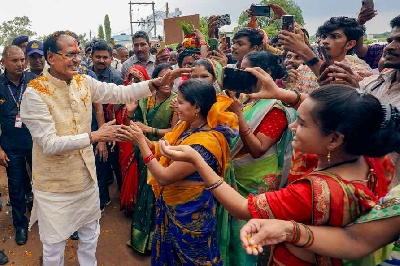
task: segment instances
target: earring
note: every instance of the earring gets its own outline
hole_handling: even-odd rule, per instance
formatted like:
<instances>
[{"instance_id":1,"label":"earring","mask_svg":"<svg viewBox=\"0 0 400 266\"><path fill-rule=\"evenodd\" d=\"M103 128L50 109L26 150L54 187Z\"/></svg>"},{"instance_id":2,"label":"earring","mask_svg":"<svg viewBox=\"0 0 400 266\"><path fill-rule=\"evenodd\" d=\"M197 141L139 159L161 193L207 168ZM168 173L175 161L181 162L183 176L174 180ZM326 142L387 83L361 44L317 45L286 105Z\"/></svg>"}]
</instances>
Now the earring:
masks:
<instances>
[{"instance_id":1,"label":"earring","mask_svg":"<svg viewBox=\"0 0 400 266\"><path fill-rule=\"evenodd\" d=\"M327 162L330 163L331 159L330 149L328 152L327 158Z\"/></svg>"},{"instance_id":2,"label":"earring","mask_svg":"<svg viewBox=\"0 0 400 266\"><path fill-rule=\"evenodd\" d=\"M196 113L195 116L198 117L198 113Z\"/></svg>"}]
</instances>

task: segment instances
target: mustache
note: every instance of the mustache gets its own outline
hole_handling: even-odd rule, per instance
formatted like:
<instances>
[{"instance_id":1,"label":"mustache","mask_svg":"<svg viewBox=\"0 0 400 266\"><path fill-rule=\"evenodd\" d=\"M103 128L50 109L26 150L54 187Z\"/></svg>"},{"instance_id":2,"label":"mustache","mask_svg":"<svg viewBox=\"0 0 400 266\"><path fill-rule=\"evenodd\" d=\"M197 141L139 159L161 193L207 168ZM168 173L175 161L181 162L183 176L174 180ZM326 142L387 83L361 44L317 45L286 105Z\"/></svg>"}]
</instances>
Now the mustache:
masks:
<instances>
[{"instance_id":1,"label":"mustache","mask_svg":"<svg viewBox=\"0 0 400 266\"><path fill-rule=\"evenodd\" d=\"M388 52L384 52L384 56L391 55L392 56L399 57L400 55L397 54L391 51L386 51Z\"/></svg>"}]
</instances>

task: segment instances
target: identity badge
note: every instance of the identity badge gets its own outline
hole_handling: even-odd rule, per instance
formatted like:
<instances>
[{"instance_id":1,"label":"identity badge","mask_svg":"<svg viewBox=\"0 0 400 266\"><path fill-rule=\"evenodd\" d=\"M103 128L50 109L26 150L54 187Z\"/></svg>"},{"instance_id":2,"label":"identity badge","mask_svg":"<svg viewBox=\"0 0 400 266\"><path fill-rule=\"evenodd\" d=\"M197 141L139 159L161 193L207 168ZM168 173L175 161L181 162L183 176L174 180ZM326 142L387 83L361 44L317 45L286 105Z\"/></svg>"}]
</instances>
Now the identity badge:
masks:
<instances>
[{"instance_id":1,"label":"identity badge","mask_svg":"<svg viewBox=\"0 0 400 266\"><path fill-rule=\"evenodd\" d=\"M16 115L15 123L15 127L18 128L22 128L22 124L23 124L21 119L20 116L21 115Z\"/></svg>"}]
</instances>

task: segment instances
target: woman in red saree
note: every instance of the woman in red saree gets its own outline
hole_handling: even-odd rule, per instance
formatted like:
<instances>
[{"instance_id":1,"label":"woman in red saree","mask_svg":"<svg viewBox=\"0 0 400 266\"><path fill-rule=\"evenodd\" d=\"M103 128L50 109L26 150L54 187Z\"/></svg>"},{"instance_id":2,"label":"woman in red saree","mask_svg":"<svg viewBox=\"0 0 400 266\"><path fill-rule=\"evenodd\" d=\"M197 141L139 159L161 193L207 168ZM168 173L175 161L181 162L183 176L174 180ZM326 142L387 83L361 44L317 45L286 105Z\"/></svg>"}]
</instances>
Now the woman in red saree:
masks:
<instances>
[{"instance_id":1,"label":"woman in red saree","mask_svg":"<svg viewBox=\"0 0 400 266\"><path fill-rule=\"evenodd\" d=\"M119 160L122 176L122 185L120 197L120 209L124 211L127 216L130 216L132 212L138 188L139 174L137 161L134 152L134 145L130 142L117 142L119 150ZM124 85L128 85L134 83L136 83L150 79L145 68L139 65L135 65L126 72ZM129 121L127 118L127 109L125 105L116 107L115 105L109 105L107 109L107 113L114 112L117 124L129 125ZM136 103L128 103L135 105Z\"/></svg>"},{"instance_id":2,"label":"woman in red saree","mask_svg":"<svg viewBox=\"0 0 400 266\"><path fill-rule=\"evenodd\" d=\"M330 85L314 91L299 107L297 120L288 127L294 132L293 148L303 153L316 154L317 164L302 177L283 189L258 195L249 195L248 200L224 182L208 167L197 153L187 146L172 147L163 141L160 142L161 151L171 159L192 162L217 199L235 218L244 219L258 218L291 220L310 225L327 225L341 227L352 222L374 206L379 198L386 194L389 181L393 174L393 165L389 163L385 166L379 158L392 151L398 146L399 133L389 128L380 128L385 116L379 101L371 95L360 93L353 88L337 85ZM272 246L270 265L297 265L301 266L318 265L342 265L342 261L334 258L322 257L289 243ZM294 106L299 104L303 97L296 91L296 101L292 99L295 92L279 89L268 75L260 69L249 70L262 81L268 93L260 92L258 96L267 94L273 96L265 97L285 100Z\"/></svg>"}]
</instances>

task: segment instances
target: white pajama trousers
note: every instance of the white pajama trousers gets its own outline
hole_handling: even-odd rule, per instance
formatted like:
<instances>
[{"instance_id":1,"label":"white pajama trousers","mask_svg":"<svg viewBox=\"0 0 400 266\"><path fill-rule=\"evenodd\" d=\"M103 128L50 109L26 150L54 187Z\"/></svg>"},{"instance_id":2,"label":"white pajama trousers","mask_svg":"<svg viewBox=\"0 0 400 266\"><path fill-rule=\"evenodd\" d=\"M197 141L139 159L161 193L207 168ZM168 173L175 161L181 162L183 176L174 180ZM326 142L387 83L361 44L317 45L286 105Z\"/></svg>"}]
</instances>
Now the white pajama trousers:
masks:
<instances>
[{"instance_id":1,"label":"white pajama trousers","mask_svg":"<svg viewBox=\"0 0 400 266\"><path fill-rule=\"evenodd\" d=\"M83 266L97 266L96 251L98 239L100 232L100 227L99 222L100 221L96 220L85 225L78 229L79 240L78 241L78 249L77 253L79 264ZM50 244L43 242L41 238L43 245L43 266L64 266L64 253L66 242L66 240L62 241L58 243Z\"/></svg>"}]
</instances>

